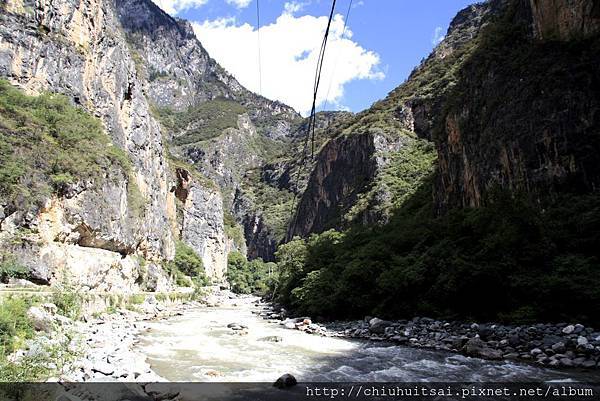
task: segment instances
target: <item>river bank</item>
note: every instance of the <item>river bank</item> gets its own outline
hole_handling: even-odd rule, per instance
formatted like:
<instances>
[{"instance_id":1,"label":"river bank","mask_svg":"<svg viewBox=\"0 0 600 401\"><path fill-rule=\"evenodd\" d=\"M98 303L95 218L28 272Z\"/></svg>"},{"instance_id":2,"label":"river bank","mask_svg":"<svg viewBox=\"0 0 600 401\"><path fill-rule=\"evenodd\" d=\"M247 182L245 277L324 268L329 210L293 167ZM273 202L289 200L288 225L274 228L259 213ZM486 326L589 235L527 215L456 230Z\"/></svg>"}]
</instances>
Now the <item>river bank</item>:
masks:
<instances>
[{"instance_id":1,"label":"river bank","mask_svg":"<svg viewBox=\"0 0 600 401\"><path fill-rule=\"evenodd\" d=\"M555 324L539 324L515 326L488 323L484 324L437 320L424 317L416 317L411 320L390 321L368 316L362 320L316 324L307 317L287 318L285 309L267 304L256 304L263 308L258 314L263 318L277 321L286 328L299 330L312 334L358 339L380 342L384 341L403 346L452 352L467 356L491 360L502 360L521 361L551 368L573 368L599 372L600 366L600 332L580 324L559 323Z\"/></svg>"},{"instance_id":2,"label":"river bank","mask_svg":"<svg viewBox=\"0 0 600 401\"><path fill-rule=\"evenodd\" d=\"M285 311L251 297L241 297L226 291L216 291L194 301L167 302L152 295L146 295L134 306L121 307L78 321L71 321L55 313L51 304L44 304L39 309L39 326L51 316L54 326L60 326L62 332L76 333L67 346L78 356L52 381L73 382L140 382L142 390L147 383L171 381L274 382L281 374L290 373L303 381L421 381L426 380L470 381L567 380L593 380L598 378L596 332L580 325L542 325L514 327L447 322L424 318L392 322L374 318L358 321L318 324L305 317L285 318ZM544 358L560 362L550 364ZM574 361L570 366L564 359Z\"/></svg>"},{"instance_id":3,"label":"river bank","mask_svg":"<svg viewBox=\"0 0 600 401\"><path fill-rule=\"evenodd\" d=\"M146 296L142 302L134 308L120 308L107 313L103 313L94 318L84 322L75 322L73 329L78 333L82 351L80 357L70 365L67 373L59 378L58 381L81 382L100 382L115 381L148 383L169 381L155 372L147 361L147 357L136 349L140 335L150 329L152 323L164 322L171 318L178 316L184 316L191 311L216 306L236 296L228 292L213 291L197 300L190 300L170 302L165 302L153 295Z\"/></svg>"},{"instance_id":4,"label":"river bank","mask_svg":"<svg viewBox=\"0 0 600 401\"><path fill-rule=\"evenodd\" d=\"M256 298L237 297L210 308L197 308L164 321L151 322L148 330L142 333L135 350L147 356L147 361L156 373L169 381L228 382L263 382L272 383L283 374L292 374L300 382L320 381L325 382L411 382L434 381L469 382L569 381L594 381L597 375L596 371L585 371L581 369L563 369L510 360L490 360L462 355L449 350L402 345L384 339L354 338L331 325L325 326L306 321L298 322L290 329L292 322L274 318L275 312L270 305L258 302ZM308 335L311 331L318 334Z\"/></svg>"}]
</instances>

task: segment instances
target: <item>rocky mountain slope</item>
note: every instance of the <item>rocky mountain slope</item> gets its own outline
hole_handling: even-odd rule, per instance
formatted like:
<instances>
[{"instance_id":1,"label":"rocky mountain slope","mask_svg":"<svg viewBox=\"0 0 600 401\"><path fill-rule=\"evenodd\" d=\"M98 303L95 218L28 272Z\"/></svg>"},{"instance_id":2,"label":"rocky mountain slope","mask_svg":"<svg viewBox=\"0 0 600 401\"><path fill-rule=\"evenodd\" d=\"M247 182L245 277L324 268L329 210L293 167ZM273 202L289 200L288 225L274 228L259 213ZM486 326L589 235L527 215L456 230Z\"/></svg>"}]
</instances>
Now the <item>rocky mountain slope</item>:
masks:
<instances>
[{"instance_id":1,"label":"rocky mountain slope","mask_svg":"<svg viewBox=\"0 0 600 401\"><path fill-rule=\"evenodd\" d=\"M150 114L150 106L144 94L144 83L136 71L135 63L122 31L117 28L118 20L111 3L98 1L74 2L59 2L9 1L2 4L0 36L0 75L30 94L38 94L46 91L65 94L73 103L99 118L113 145L123 150L131 165L130 173L108 170L88 182L70 182L65 196L49 196L41 210L25 210L3 199L2 237L14 237L21 227L31 232L19 245L9 247L40 281L56 280L60 271L79 272L75 277L93 288L102 285L104 274L124 275L121 285L132 288L138 276L136 271L139 266L134 254L154 262L173 257L174 247L169 222L173 197L169 192L169 177L160 127ZM135 196L139 198L136 212L132 201ZM20 182L25 186L29 177L20 177ZM89 269L89 274L79 273L81 269Z\"/></svg>"},{"instance_id":2,"label":"rocky mountain slope","mask_svg":"<svg viewBox=\"0 0 600 401\"><path fill-rule=\"evenodd\" d=\"M493 0L467 7L453 19L446 37L406 81L383 100L344 123L320 152L295 216L287 231L288 243L278 249L281 271L276 299L300 314L340 319L370 315L409 318L415 315L517 322L584 320L597 323L599 222L598 161L600 122L598 118L600 41L598 4L594 1Z\"/></svg>"},{"instance_id":3,"label":"rocky mountain slope","mask_svg":"<svg viewBox=\"0 0 600 401\"><path fill-rule=\"evenodd\" d=\"M163 126L163 131L173 157L192 165L221 189L225 213L233 215L228 221L241 225L247 244L238 244L238 247L247 248L249 256L271 259L283 227L287 223L267 210L273 200L281 200L281 208L289 204L292 195L287 189L268 185L255 173L268 163L279 158L295 139L298 126L303 119L292 109L280 103L268 100L245 89L209 56L196 37L189 22L169 17L150 1L118 0L116 5L121 25L125 31L128 43L135 55L139 72L147 82L147 94L153 106L154 113ZM254 195L266 187L275 194L269 201ZM240 230L231 225L230 230Z\"/></svg>"},{"instance_id":4,"label":"rocky mountain slope","mask_svg":"<svg viewBox=\"0 0 600 401\"><path fill-rule=\"evenodd\" d=\"M594 1L559 2L493 0L470 6L459 13L451 23L446 37L410 76L407 81L369 109L359 114L338 130L320 153L295 217L288 230L287 239L333 228L345 228L353 223L385 223L390 212L430 174L436 176L433 192L436 210L441 213L455 207L480 206L495 188L546 194L567 188L592 191L598 188L597 131L597 62L598 6ZM413 150L412 157L402 157L409 149ZM406 169L420 159L422 165ZM399 186L392 178L403 181ZM569 69L573 61L578 67Z\"/></svg>"},{"instance_id":5,"label":"rocky mountain slope","mask_svg":"<svg viewBox=\"0 0 600 401\"><path fill-rule=\"evenodd\" d=\"M267 185L260 174L253 175L298 140L298 127L303 119L291 108L248 91L206 54L188 22L170 17L149 0L79 1L44 2L11 0L2 4L0 36L0 76L9 82L3 95L13 96L13 86L30 95L53 93L64 95L68 105L45 104L57 112L77 113L80 108L99 121L109 144L99 135L93 157L101 157L101 146L109 146L114 156L107 155L108 167L88 175L73 167L62 172L49 165L47 175L28 176L19 169L2 193L1 214L2 259L24 265L39 282L70 280L99 289L108 281L122 290L168 287L169 283L160 266L174 257L176 240L189 244L203 261L207 274L217 280L223 280L229 250L238 249L256 257L271 258L286 221L278 210L266 219L273 199L285 198L288 206L293 195L284 185ZM27 144L17 141L17 129L27 129L18 119L3 119L3 132L16 148L3 148L3 164L25 165ZM68 158L79 157L64 142L57 157ZM15 189L36 183L28 195L16 194ZM19 98L24 103L44 102L43 97ZM264 187L276 195L268 200L264 198ZM78 127L41 127L59 131ZM12 109L2 109L3 116ZM7 100L6 107L15 107Z\"/></svg>"}]
</instances>

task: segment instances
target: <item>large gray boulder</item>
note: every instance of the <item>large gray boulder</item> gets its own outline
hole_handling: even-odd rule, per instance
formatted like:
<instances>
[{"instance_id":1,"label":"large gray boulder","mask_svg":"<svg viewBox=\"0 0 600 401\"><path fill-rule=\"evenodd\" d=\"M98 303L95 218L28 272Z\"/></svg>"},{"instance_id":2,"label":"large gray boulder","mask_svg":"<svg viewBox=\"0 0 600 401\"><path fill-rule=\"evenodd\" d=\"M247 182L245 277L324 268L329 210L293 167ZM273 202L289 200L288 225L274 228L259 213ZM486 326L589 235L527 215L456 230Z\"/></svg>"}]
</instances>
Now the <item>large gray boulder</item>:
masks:
<instances>
[{"instance_id":1,"label":"large gray boulder","mask_svg":"<svg viewBox=\"0 0 600 401\"><path fill-rule=\"evenodd\" d=\"M374 333L380 334L384 333L386 328L391 326L393 323L389 321L384 320L377 318L372 318L369 322L369 330Z\"/></svg>"},{"instance_id":2,"label":"large gray boulder","mask_svg":"<svg viewBox=\"0 0 600 401\"><path fill-rule=\"evenodd\" d=\"M491 348L483 341L479 338L471 338L465 345L463 349L468 356L480 358L493 360L497 360L502 358L502 352Z\"/></svg>"}]
</instances>

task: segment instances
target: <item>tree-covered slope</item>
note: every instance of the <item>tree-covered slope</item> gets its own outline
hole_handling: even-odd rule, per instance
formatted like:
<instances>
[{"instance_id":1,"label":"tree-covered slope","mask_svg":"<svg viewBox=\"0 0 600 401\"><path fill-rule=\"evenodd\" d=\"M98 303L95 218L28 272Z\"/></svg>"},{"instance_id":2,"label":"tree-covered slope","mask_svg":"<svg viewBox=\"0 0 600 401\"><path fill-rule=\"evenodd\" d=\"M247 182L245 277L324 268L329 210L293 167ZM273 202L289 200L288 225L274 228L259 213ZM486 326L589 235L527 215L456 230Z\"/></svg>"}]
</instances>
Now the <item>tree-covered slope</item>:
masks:
<instances>
[{"instance_id":1,"label":"tree-covered slope","mask_svg":"<svg viewBox=\"0 0 600 401\"><path fill-rule=\"evenodd\" d=\"M382 316L410 318L416 314L453 318L516 321L579 319L597 323L598 305L600 198L598 192L599 103L598 81L600 42L590 2L582 1L574 5L582 13L568 14L556 9L558 18L542 20L558 3L541 13L527 0L493 1L471 6L456 16L445 39L434 51L391 95L351 120L322 149L287 237L291 241L277 250L280 277L274 297L302 313L326 317L355 317L375 313ZM540 35L540 31L551 32L555 23L557 35ZM575 23L579 15L587 24Z\"/></svg>"}]
</instances>

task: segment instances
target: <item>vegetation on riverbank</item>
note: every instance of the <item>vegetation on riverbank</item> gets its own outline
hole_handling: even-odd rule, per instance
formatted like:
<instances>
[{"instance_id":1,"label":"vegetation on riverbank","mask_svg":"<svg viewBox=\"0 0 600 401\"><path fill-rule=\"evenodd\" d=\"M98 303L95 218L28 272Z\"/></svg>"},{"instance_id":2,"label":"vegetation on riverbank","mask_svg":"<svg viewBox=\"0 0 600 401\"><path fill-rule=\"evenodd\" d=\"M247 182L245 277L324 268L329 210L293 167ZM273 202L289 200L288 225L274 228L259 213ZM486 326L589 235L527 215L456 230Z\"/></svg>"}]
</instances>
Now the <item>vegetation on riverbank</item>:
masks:
<instances>
[{"instance_id":1,"label":"vegetation on riverbank","mask_svg":"<svg viewBox=\"0 0 600 401\"><path fill-rule=\"evenodd\" d=\"M201 259L192 248L181 241L176 241L176 249L175 258L171 261L165 263L164 266L165 270L179 286L187 286L202 287L208 285L210 281L208 277L205 274L203 263Z\"/></svg>"},{"instance_id":2,"label":"vegetation on riverbank","mask_svg":"<svg viewBox=\"0 0 600 401\"><path fill-rule=\"evenodd\" d=\"M42 302L42 297L11 296L0 300L0 382L28 382L44 380L63 371L66 367L77 355L77 350L70 346L75 334L68 329L56 326L52 332L39 334L36 330L36 324L29 312L32 307L39 308ZM65 317L77 314L81 307L81 303L73 301L70 295L57 292L53 299L59 301L66 295L67 303L62 303L58 312ZM65 309L66 305L71 305L74 309Z\"/></svg>"},{"instance_id":3,"label":"vegetation on riverbank","mask_svg":"<svg viewBox=\"0 0 600 401\"><path fill-rule=\"evenodd\" d=\"M231 285L231 289L234 293L241 294L253 294L263 296L269 294L269 289L273 286L276 279L276 264L271 262L264 262L260 258L248 261L246 257L239 252L235 251L229 254L228 259L227 279Z\"/></svg>"},{"instance_id":4,"label":"vegetation on riverbank","mask_svg":"<svg viewBox=\"0 0 600 401\"><path fill-rule=\"evenodd\" d=\"M390 223L382 227L355 227L343 233L331 230L304 240L296 239L280 247L276 255L279 272L275 300L295 309L296 313L329 318L361 317L370 314L385 317L411 318L416 315L457 319L489 320L510 322L571 321L591 322L600 315L600 280L597 247L600 242L600 200L597 194L584 195L564 194L542 204L526 195L517 196L498 191L491 202L483 207L454 210L441 217L434 216L429 185L423 187L396 212Z\"/></svg>"}]
</instances>

